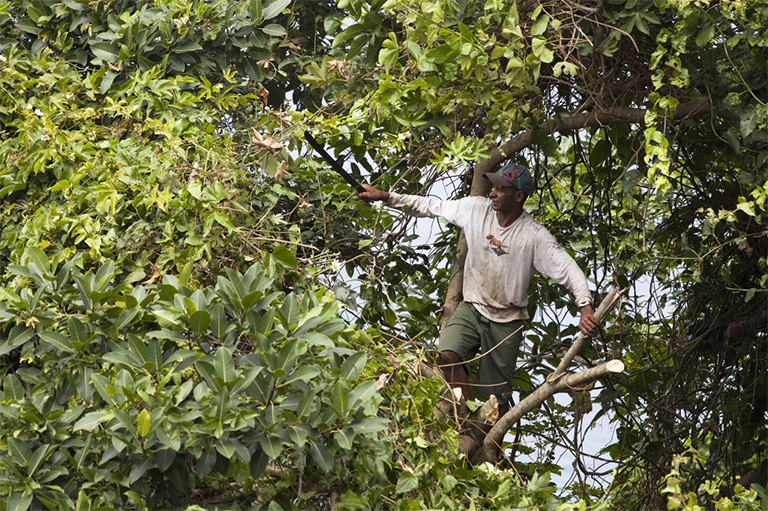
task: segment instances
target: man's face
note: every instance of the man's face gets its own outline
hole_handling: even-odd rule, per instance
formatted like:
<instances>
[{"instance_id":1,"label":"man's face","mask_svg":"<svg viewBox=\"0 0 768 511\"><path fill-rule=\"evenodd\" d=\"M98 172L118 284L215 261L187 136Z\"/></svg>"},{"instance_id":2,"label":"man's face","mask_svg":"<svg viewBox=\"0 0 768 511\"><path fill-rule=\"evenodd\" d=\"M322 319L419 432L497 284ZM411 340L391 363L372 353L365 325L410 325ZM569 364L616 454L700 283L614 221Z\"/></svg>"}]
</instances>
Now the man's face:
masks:
<instances>
[{"instance_id":1,"label":"man's face","mask_svg":"<svg viewBox=\"0 0 768 511\"><path fill-rule=\"evenodd\" d=\"M489 195L492 202L492 209L496 211L504 213L513 211L522 204L525 194L514 186L502 187L494 186Z\"/></svg>"}]
</instances>

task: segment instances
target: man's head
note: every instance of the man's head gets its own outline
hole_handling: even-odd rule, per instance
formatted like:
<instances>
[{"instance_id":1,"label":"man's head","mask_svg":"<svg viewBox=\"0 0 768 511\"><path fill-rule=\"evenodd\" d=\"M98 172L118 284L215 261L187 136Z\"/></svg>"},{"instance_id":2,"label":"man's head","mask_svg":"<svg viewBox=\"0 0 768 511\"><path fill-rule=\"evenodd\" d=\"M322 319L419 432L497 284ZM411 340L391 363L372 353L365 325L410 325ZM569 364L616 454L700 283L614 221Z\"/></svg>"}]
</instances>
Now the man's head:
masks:
<instances>
[{"instance_id":1,"label":"man's head","mask_svg":"<svg viewBox=\"0 0 768 511\"><path fill-rule=\"evenodd\" d=\"M531 174L525 167L512 163L507 163L494 173L484 173L483 176L491 181L492 184L499 188L513 187L523 192L526 198L533 192L533 180Z\"/></svg>"},{"instance_id":2,"label":"man's head","mask_svg":"<svg viewBox=\"0 0 768 511\"><path fill-rule=\"evenodd\" d=\"M494 186L489 196L492 202L493 210L504 213L515 212L519 214L522 210L523 204L532 191L533 185L533 181L529 171L525 168L516 164L508 163L495 173L484 173L483 176L492 182Z\"/></svg>"}]
</instances>

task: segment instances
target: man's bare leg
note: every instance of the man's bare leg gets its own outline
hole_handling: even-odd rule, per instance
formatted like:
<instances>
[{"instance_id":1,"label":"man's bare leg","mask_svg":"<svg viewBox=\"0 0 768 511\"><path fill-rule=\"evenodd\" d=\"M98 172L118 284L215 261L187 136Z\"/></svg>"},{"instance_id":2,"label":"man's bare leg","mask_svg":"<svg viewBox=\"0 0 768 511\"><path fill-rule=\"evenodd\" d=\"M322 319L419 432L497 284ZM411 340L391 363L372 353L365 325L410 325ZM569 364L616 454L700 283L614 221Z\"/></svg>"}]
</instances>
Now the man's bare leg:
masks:
<instances>
[{"instance_id":1,"label":"man's bare leg","mask_svg":"<svg viewBox=\"0 0 768 511\"><path fill-rule=\"evenodd\" d=\"M441 367L446 382L453 388L459 388L465 400L470 400L470 391L468 381L468 375L463 363L456 352L447 350L440 352L440 359L444 367Z\"/></svg>"}]
</instances>

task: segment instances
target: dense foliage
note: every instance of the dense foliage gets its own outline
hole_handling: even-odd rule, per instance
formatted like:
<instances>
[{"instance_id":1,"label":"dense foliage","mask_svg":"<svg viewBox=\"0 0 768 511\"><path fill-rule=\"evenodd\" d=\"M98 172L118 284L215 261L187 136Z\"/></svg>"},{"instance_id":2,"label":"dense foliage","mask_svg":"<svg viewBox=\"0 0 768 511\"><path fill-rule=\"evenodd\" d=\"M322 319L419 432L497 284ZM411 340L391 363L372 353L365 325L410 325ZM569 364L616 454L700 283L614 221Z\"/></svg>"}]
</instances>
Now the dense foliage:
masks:
<instances>
[{"instance_id":1,"label":"dense foliage","mask_svg":"<svg viewBox=\"0 0 768 511\"><path fill-rule=\"evenodd\" d=\"M767 436L768 242L768 117L765 49L768 6L764 1L609 0L603 3L411 0L367 1L142 1L16 0L0 3L0 380L0 492L6 509L233 507L356 509L552 508L561 505L546 471L560 472L550 449L561 442L577 451L576 483L562 496L577 495L561 508L757 508L764 495ZM621 357L628 373L592 390L596 409L617 425L617 441L597 454L617 467L609 484L581 461L581 420L592 405L584 389L575 391L573 407L552 401L520 425L519 434L532 440L506 451L510 465L469 467L456 453L457 430L431 413L441 384L414 376L409 363L430 357L437 335L441 299L450 289L457 232L445 228L425 246L415 246L411 223L353 199L346 185L308 154L300 133L311 128L339 154L352 154L351 172L403 193L482 194L480 174L508 157L532 167L539 186L527 206L583 264L601 295L611 285L629 289L619 311L585 354L581 364ZM529 330L521 383L523 393L539 383L575 332L565 317L571 306L561 287L537 278L531 299L541 307Z\"/></svg>"}]
</instances>

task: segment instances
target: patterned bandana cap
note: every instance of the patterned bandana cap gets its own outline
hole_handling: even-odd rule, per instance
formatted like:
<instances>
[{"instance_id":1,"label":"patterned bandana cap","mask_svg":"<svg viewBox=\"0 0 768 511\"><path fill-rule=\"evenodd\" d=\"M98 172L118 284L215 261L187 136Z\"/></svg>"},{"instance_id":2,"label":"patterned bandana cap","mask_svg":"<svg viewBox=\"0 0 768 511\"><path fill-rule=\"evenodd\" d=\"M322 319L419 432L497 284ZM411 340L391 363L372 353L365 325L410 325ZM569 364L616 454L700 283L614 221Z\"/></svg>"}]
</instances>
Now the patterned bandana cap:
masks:
<instances>
[{"instance_id":1,"label":"patterned bandana cap","mask_svg":"<svg viewBox=\"0 0 768 511\"><path fill-rule=\"evenodd\" d=\"M527 198L533 190L533 179L528 169L519 165L512 163L508 163L495 173L484 173L483 176L488 179L495 185L499 187L507 187L514 186L525 193Z\"/></svg>"}]
</instances>

